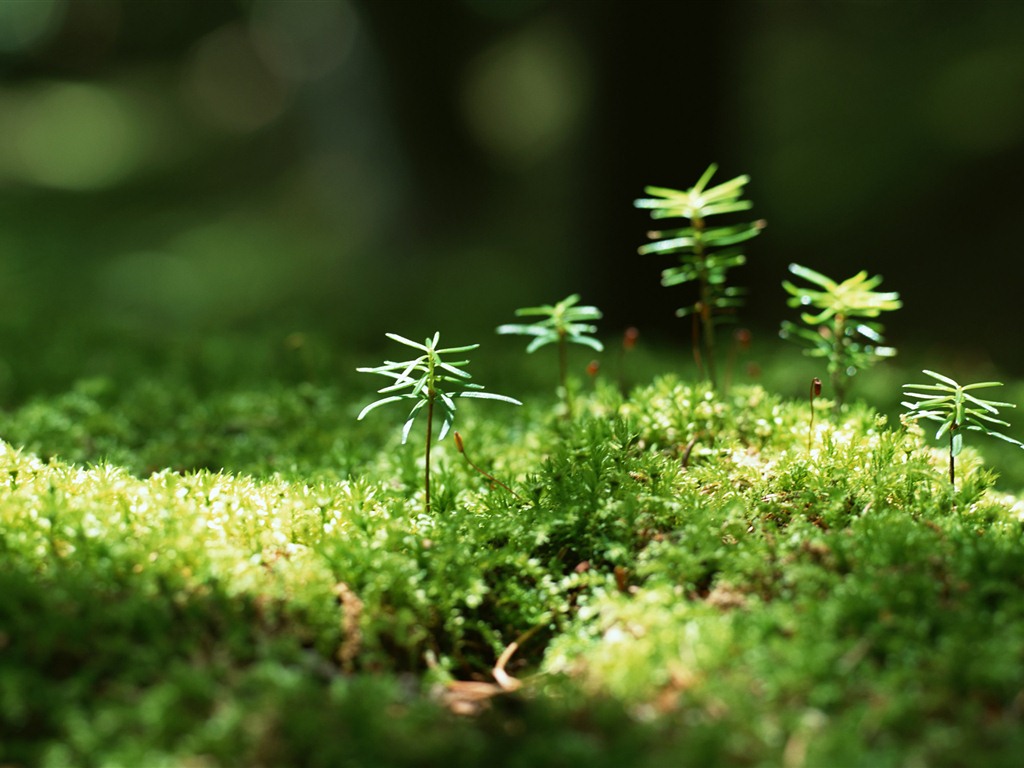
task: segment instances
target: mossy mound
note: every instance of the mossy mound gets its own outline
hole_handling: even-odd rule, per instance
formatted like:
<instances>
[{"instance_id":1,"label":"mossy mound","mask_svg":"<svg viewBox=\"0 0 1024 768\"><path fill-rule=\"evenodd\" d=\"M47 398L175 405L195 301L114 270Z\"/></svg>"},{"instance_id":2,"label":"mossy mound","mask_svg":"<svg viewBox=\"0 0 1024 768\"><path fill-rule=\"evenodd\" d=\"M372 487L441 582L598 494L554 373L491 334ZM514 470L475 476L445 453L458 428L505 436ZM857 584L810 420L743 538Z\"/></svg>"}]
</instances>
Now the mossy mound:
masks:
<instances>
[{"instance_id":1,"label":"mossy mound","mask_svg":"<svg viewBox=\"0 0 1024 768\"><path fill-rule=\"evenodd\" d=\"M127 389L86 382L67 394L37 400L6 416L4 436L27 447L0 445L0 763L7 765L761 765L1014 765L1024 747L1024 502L992 489L994 476L968 447L961 459L959 488L948 486L943 454L927 446L918 428L889 423L866 406L851 406L836 425L819 417L810 435L808 405L779 398L756 386L737 386L723 396L668 375L623 396L604 382L577 394L574 418L564 420L542 403L514 409L467 403L457 424L472 460L511 486L513 494L472 470L449 442L436 447L433 512L423 513L422 458L383 417L354 424L357 404L328 386L280 385L193 398L142 380Z\"/></svg>"}]
</instances>

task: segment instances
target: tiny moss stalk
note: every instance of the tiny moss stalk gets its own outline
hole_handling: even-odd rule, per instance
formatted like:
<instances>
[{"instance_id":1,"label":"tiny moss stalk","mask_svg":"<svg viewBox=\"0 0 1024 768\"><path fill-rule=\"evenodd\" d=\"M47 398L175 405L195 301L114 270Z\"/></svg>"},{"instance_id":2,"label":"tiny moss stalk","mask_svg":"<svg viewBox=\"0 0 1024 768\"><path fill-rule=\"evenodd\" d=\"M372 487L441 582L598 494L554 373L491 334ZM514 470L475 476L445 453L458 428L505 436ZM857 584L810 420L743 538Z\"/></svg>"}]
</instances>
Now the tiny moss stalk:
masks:
<instances>
[{"instance_id":1,"label":"tiny moss stalk","mask_svg":"<svg viewBox=\"0 0 1024 768\"><path fill-rule=\"evenodd\" d=\"M454 435L454 440L458 451L464 458L471 468L486 478L493 483L501 487L507 491L514 497L520 501L524 501L524 499L507 485L473 462L466 453L463 439L459 432L455 430Z\"/></svg>"},{"instance_id":2,"label":"tiny moss stalk","mask_svg":"<svg viewBox=\"0 0 1024 768\"><path fill-rule=\"evenodd\" d=\"M627 394L629 387L626 365L626 358L635 347L639 337L639 331L636 327L630 326L624 331L621 345L619 349L618 360L618 383L620 391L623 395Z\"/></svg>"},{"instance_id":3,"label":"tiny moss stalk","mask_svg":"<svg viewBox=\"0 0 1024 768\"><path fill-rule=\"evenodd\" d=\"M815 411L815 400L821 393L822 382L819 377L814 377L811 382L809 394L810 416L808 434L808 452L810 453L812 446Z\"/></svg>"},{"instance_id":4,"label":"tiny moss stalk","mask_svg":"<svg viewBox=\"0 0 1024 768\"><path fill-rule=\"evenodd\" d=\"M733 334L733 343L730 345L725 374L725 381L723 387L723 392L727 393L732 386L737 360L741 351L746 352L749 348L751 343L752 335L749 329L743 328L739 328Z\"/></svg>"}]
</instances>

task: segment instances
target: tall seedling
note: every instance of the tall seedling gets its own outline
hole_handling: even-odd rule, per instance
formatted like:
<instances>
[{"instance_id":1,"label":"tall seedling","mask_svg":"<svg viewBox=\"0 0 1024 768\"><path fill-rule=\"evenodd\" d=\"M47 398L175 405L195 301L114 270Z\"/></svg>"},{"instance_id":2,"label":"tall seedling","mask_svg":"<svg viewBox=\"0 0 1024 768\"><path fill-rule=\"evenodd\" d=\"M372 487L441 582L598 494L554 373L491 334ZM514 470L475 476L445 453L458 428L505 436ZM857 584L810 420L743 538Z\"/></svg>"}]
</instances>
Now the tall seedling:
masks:
<instances>
[{"instance_id":1,"label":"tall seedling","mask_svg":"<svg viewBox=\"0 0 1024 768\"><path fill-rule=\"evenodd\" d=\"M661 253L678 253L679 265L663 270L661 284L666 287L689 283L697 283L697 296L694 302L677 310L677 317L691 317L694 360L712 385L716 386L715 348L716 326L722 321L734 318L736 311L742 304L743 289L728 285L728 271L745 263L742 243L755 237L766 226L763 220L737 224L719 225L717 216L749 210L753 203L742 198L744 186L749 182L749 176L743 175L713 187L707 186L718 167L712 163L693 187L683 191L653 186L645 188L645 193L652 196L634 201L636 207L649 210L653 219L680 218L688 220L688 226L648 232L648 237L655 241L639 248L640 254ZM714 217L717 221L713 225L707 220Z\"/></svg>"}]
</instances>

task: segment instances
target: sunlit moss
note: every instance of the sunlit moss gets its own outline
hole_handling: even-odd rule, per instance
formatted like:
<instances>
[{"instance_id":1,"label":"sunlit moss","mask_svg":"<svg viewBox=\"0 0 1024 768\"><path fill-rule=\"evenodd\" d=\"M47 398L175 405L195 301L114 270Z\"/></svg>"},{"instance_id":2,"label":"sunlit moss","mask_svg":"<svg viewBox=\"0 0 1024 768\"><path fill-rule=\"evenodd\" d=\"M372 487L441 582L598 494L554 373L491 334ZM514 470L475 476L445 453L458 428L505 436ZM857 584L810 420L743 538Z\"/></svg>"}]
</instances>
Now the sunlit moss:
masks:
<instances>
[{"instance_id":1,"label":"sunlit moss","mask_svg":"<svg viewBox=\"0 0 1024 768\"><path fill-rule=\"evenodd\" d=\"M418 764L427 754L449 760L474 743L475 757L530 752L536 765L560 765L582 753L594 765L785 763L800 754L826 765L853 755L875 761L880 738L892 763L916 754L929 763L1017 755L1021 740L983 712L1010 713L1023 681L1016 645L1024 612L1020 499L991 489L993 476L968 448L958 489L943 481L942 453L928 448L919 429L889 424L866 406L850 406L839 423L817 425L808 450L806 403L782 399L756 386L735 386L727 396L665 375L625 396L603 382L580 392L578 413L568 422L543 398L502 414L467 407L462 424L479 463L508 480L519 499L463 464L452 445L437 446L437 493L430 515L414 493L422 469L384 423L374 429L354 420L356 405L311 384L208 395L157 393L149 380L121 390L96 380L8 415L3 432L37 434L52 459L0 442L0 590L0 695L7 720L0 727L0 759L12 762L297 763L314 751L365 764ZM522 685L512 694L493 682L492 670L512 642L518 645L503 672ZM454 721L449 710L480 713L474 720ZM503 741L512 722L516 744Z\"/></svg>"}]
</instances>

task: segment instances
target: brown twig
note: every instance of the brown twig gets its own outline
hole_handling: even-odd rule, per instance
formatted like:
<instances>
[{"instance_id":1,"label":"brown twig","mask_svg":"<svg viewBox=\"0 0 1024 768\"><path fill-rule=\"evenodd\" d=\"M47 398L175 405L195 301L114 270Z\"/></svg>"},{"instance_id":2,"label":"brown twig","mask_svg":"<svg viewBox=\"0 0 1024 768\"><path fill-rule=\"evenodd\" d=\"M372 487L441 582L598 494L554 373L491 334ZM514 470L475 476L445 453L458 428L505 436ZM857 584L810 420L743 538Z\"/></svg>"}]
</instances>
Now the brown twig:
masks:
<instances>
[{"instance_id":1,"label":"brown twig","mask_svg":"<svg viewBox=\"0 0 1024 768\"><path fill-rule=\"evenodd\" d=\"M512 677L505 671L505 666L518 649L524 643L544 625L538 624L520 635L517 639L508 645L498 659L492 670L492 674L499 686L506 692L514 691L521 687L522 681Z\"/></svg>"},{"instance_id":2,"label":"brown twig","mask_svg":"<svg viewBox=\"0 0 1024 768\"><path fill-rule=\"evenodd\" d=\"M494 483L500 486L521 502L525 502L525 499L515 492L507 485L471 461L465 452L463 439L459 432L455 430L454 435L454 439L457 449L471 467L476 471Z\"/></svg>"},{"instance_id":3,"label":"brown twig","mask_svg":"<svg viewBox=\"0 0 1024 768\"><path fill-rule=\"evenodd\" d=\"M680 462L682 468L687 468L691 454L698 441L698 436L694 436L687 444L684 449Z\"/></svg>"}]
</instances>

